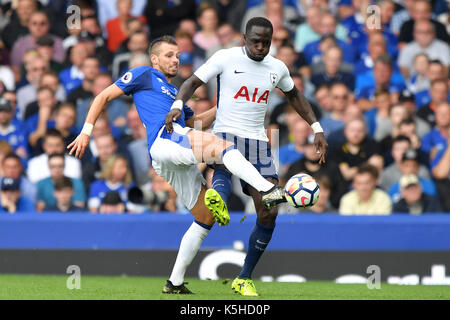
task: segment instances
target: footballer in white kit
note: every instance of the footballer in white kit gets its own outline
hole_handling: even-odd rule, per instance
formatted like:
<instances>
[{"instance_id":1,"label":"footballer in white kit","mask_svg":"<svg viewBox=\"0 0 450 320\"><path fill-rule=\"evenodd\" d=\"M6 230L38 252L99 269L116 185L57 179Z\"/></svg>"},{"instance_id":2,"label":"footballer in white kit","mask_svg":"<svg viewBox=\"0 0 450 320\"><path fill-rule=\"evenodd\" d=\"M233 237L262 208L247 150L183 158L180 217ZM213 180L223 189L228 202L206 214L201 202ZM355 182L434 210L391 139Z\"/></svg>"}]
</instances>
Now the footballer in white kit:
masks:
<instances>
[{"instance_id":1,"label":"footballer in white kit","mask_svg":"<svg viewBox=\"0 0 450 320\"><path fill-rule=\"evenodd\" d=\"M233 142L249 162L270 182L277 184L278 178L272 158L264 123L269 98L275 88L282 90L292 106L305 121L313 128L315 135L315 145L320 155L320 163L324 163L327 144L322 129L305 97L299 92L289 74L288 67L281 61L268 55L272 39L273 27L270 21L261 16L248 20L244 37L245 46L221 50L217 52L189 78L185 81L178 91L175 102L180 105L189 99L198 87L217 76L217 112L213 132L226 140ZM254 268L271 239L277 214L276 204L285 201L284 197L273 206L265 206L260 194L256 189L241 181L244 192L253 198L257 214L256 224L249 238L248 250L243 267L238 277L234 279L231 287L236 292L246 296L254 296L258 295L251 277ZM231 192L231 174L223 166L214 165L213 188L218 192L214 195L205 193L205 205L209 208L213 208L215 203L226 202ZM176 109L170 111L166 117L166 125L177 119L182 114Z\"/></svg>"}]
</instances>

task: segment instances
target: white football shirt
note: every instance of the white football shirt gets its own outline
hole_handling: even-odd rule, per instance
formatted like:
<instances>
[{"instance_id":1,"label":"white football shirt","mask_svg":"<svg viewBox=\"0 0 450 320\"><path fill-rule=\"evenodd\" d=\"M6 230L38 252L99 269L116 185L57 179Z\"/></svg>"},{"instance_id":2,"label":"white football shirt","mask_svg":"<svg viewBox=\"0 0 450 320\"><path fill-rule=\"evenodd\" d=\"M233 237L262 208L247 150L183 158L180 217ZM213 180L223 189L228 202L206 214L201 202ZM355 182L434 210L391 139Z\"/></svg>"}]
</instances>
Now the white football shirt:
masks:
<instances>
[{"instance_id":1,"label":"white football shirt","mask_svg":"<svg viewBox=\"0 0 450 320\"><path fill-rule=\"evenodd\" d=\"M264 122L269 96L276 87L286 92L290 91L294 86L287 67L283 62L269 55L259 62L250 59L246 54L244 47L235 47L217 51L207 62L196 70L194 74L205 83L217 76L217 113L213 132L227 132L245 138L268 141L264 126Z\"/></svg>"}]
</instances>

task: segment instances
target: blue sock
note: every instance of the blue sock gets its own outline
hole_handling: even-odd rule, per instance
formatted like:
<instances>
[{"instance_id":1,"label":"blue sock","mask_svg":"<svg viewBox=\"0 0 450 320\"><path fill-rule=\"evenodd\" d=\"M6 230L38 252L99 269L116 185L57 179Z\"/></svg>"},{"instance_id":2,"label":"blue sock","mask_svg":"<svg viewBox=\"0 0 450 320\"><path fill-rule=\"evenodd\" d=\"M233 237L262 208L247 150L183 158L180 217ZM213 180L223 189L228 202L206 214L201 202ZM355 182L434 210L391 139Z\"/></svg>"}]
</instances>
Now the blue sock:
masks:
<instances>
[{"instance_id":1,"label":"blue sock","mask_svg":"<svg viewBox=\"0 0 450 320\"><path fill-rule=\"evenodd\" d=\"M250 236L249 241L248 251L246 256L244 265L238 278L251 278L252 273L257 263L271 239L273 231L274 231L275 225L271 226L266 226L261 224L257 221L255 226Z\"/></svg>"},{"instance_id":2,"label":"blue sock","mask_svg":"<svg viewBox=\"0 0 450 320\"><path fill-rule=\"evenodd\" d=\"M212 188L216 190L220 195L225 203L227 203L227 202L232 190L231 177L231 173L224 169L215 169L213 176L212 183Z\"/></svg>"}]
</instances>

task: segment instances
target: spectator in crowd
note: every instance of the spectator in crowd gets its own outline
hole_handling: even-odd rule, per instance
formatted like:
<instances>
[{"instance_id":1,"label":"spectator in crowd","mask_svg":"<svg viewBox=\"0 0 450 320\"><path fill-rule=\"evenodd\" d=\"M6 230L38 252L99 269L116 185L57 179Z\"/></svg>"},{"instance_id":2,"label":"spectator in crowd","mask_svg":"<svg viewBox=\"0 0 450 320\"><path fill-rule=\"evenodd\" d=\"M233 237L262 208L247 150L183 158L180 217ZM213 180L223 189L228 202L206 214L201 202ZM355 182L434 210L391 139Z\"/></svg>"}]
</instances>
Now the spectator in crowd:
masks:
<instances>
[{"instance_id":1,"label":"spectator in crowd","mask_svg":"<svg viewBox=\"0 0 450 320\"><path fill-rule=\"evenodd\" d=\"M424 0L415 0L411 14L412 19L407 21L402 24L399 35L399 47L402 48L406 44L412 42L414 38L414 28L416 23L424 21L430 21L433 25L435 30L436 38L441 40L446 43L450 43L450 39L445 26L439 22L431 18L431 5L428 1Z\"/></svg>"},{"instance_id":2,"label":"spectator in crowd","mask_svg":"<svg viewBox=\"0 0 450 320\"><path fill-rule=\"evenodd\" d=\"M63 64L60 62L55 61L53 58L54 50L55 52L54 45L54 39L49 35L45 35L37 39L36 44L36 50L37 52L41 57L47 61L50 70L56 73L59 73L63 68Z\"/></svg>"},{"instance_id":3,"label":"spectator in crowd","mask_svg":"<svg viewBox=\"0 0 450 320\"><path fill-rule=\"evenodd\" d=\"M4 65L2 62L4 58L5 56L6 58L6 50L3 44L0 39L0 83L2 83L2 89L0 87L0 95L3 91L3 90L7 90L11 91L15 90L16 84L16 77L12 69L9 65Z\"/></svg>"},{"instance_id":4,"label":"spectator in crowd","mask_svg":"<svg viewBox=\"0 0 450 320\"><path fill-rule=\"evenodd\" d=\"M13 214L17 212L25 213L29 213L34 211L33 204L32 200L23 195L20 190L20 184L18 179L10 178L3 178L1 184L1 190L0 195L1 197L0 202L1 204L0 209L0 213L8 213Z\"/></svg>"},{"instance_id":5,"label":"spectator in crowd","mask_svg":"<svg viewBox=\"0 0 450 320\"><path fill-rule=\"evenodd\" d=\"M323 62L325 67L323 71L324 72L316 73L312 76L311 82L317 87L325 83L332 84L339 82L345 84L349 90L354 91L354 77L352 73L343 71L341 67L342 61L342 51L339 47L335 46L327 49L324 53Z\"/></svg>"},{"instance_id":6,"label":"spectator in crowd","mask_svg":"<svg viewBox=\"0 0 450 320\"><path fill-rule=\"evenodd\" d=\"M432 128L436 125L437 119L436 109L437 105L441 104L446 103L448 99L449 89L449 85L448 81L444 80L435 80L431 85L430 95L431 97L431 101L428 105L420 107L417 111L417 116L427 122Z\"/></svg>"},{"instance_id":7,"label":"spectator in crowd","mask_svg":"<svg viewBox=\"0 0 450 320\"><path fill-rule=\"evenodd\" d=\"M447 132L442 132L446 139L447 140L441 142L443 147L436 147L435 150L436 155L433 160L431 164L432 174L435 180L440 197L443 209L448 213L450 210L450 197L448 196L450 193L450 146L450 126L447 127Z\"/></svg>"},{"instance_id":8,"label":"spectator in crowd","mask_svg":"<svg viewBox=\"0 0 450 320\"><path fill-rule=\"evenodd\" d=\"M379 57L387 54L387 47L385 38L381 32L374 32L369 34L367 45L367 53L362 53L361 58L355 62L354 70L355 74L362 74L373 70L375 62Z\"/></svg>"},{"instance_id":9,"label":"spectator in crowd","mask_svg":"<svg viewBox=\"0 0 450 320\"><path fill-rule=\"evenodd\" d=\"M107 49L106 42L102 36L102 31L98 25L98 21L95 15L94 15L82 19L81 24L82 31L77 35L77 42L85 44L88 52L88 56L95 56L99 59L101 66L109 66L112 61L112 53Z\"/></svg>"},{"instance_id":10,"label":"spectator in crowd","mask_svg":"<svg viewBox=\"0 0 450 320\"><path fill-rule=\"evenodd\" d=\"M25 123L26 129L26 133L28 137L28 142L31 148L35 148L39 139L41 139L46 133L47 129L54 126L54 122L55 112L57 108L58 102L55 97L55 93L50 87L46 87L39 88L37 93L38 113L31 116L27 119Z\"/></svg>"},{"instance_id":11,"label":"spectator in crowd","mask_svg":"<svg viewBox=\"0 0 450 320\"><path fill-rule=\"evenodd\" d=\"M105 195L102 201L98 212L101 214L122 214L126 212L126 206L119 193L115 191L110 191L105 194Z\"/></svg>"},{"instance_id":12,"label":"spectator in crowd","mask_svg":"<svg viewBox=\"0 0 450 320\"><path fill-rule=\"evenodd\" d=\"M303 157L292 164L285 175L283 183L288 180L292 176L301 172L307 173L317 179L324 176L328 177L329 179L328 185L330 192L329 198L330 202L334 208L338 208L340 199L347 190L343 188L344 184L342 182L343 178L335 162L329 161L321 165L318 163L319 159L319 156L316 151L314 144L314 135L310 135L307 139L304 148L304 157ZM322 187L320 184L321 192L322 197Z\"/></svg>"},{"instance_id":13,"label":"spectator in crowd","mask_svg":"<svg viewBox=\"0 0 450 320\"><path fill-rule=\"evenodd\" d=\"M402 176L399 182L401 193L401 199L393 205L393 211L397 213L408 213L412 215L419 215L425 213L442 212L442 208L440 204L439 199L434 196L428 195L423 192L421 184L417 176L413 174Z\"/></svg>"},{"instance_id":14,"label":"spectator in crowd","mask_svg":"<svg viewBox=\"0 0 450 320\"><path fill-rule=\"evenodd\" d=\"M389 136L392 131L392 127L389 116L390 115L391 99L390 95L388 91L384 89L379 89L375 94L375 106L377 107L366 111L365 115L368 121L369 125L369 133L375 140L379 142L386 137Z\"/></svg>"},{"instance_id":15,"label":"spectator in crowd","mask_svg":"<svg viewBox=\"0 0 450 320\"><path fill-rule=\"evenodd\" d=\"M51 154L58 153L64 153L66 148L63 137L59 131L55 129L49 129L45 134L43 140L43 148L45 153L31 158L28 162L27 176L32 183L36 183L41 180L50 176L50 172L48 164L48 158ZM73 178L80 178L82 173L80 160L66 154L65 157L65 166L64 175Z\"/></svg>"},{"instance_id":16,"label":"spectator in crowd","mask_svg":"<svg viewBox=\"0 0 450 320\"><path fill-rule=\"evenodd\" d=\"M414 0L403 0L402 2L403 8L395 12L391 19L390 28L391 32L398 36L403 23L411 19L411 13L413 12L414 8Z\"/></svg>"},{"instance_id":17,"label":"spectator in crowd","mask_svg":"<svg viewBox=\"0 0 450 320\"><path fill-rule=\"evenodd\" d=\"M425 178L422 176L418 176L420 169L423 169L420 164L419 151L413 149L409 149L403 154L401 162L399 168L401 172L402 176L413 174L417 176L422 189L425 194L433 196L437 196L436 186L430 178ZM397 180L394 184L392 184L388 190L388 193L394 203L398 202L401 196L400 191L401 188Z\"/></svg>"},{"instance_id":18,"label":"spectator in crowd","mask_svg":"<svg viewBox=\"0 0 450 320\"><path fill-rule=\"evenodd\" d=\"M446 139L448 135L448 129L450 126L450 103L444 102L436 105L435 115L436 127L433 129L423 137L421 147L422 151L429 155L430 163L432 163L434 159L435 155L445 148L446 143Z\"/></svg>"},{"instance_id":19,"label":"spectator in crowd","mask_svg":"<svg viewBox=\"0 0 450 320\"><path fill-rule=\"evenodd\" d=\"M90 144L90 148L87 150L92 150L91 155L85 154L84 157L86 159L83 165L82 177L87 193L89 193L90 185L97 179L99 179L105 165L109 158L111 158L117 151L117 144L114 138L110 133L102 132L100 133L93 131L92 138ZM107 126L107 122L105 118L99 118L100 122L97 119L96 129L100 123L100 125L104 124Z\"/></svg>"},{"instance_id":20,"label":"spectator in crowd","mask_svg":"<svg viewBox=\"0 0 450 320\"><path fill-rule=\"evenodd\" d=\"M429 79L427 73L429 67L430 61L428 57L425 53L419 53L413 57L413 63L411 73L407 82L407 90L414 94L421 91L428 90L430 86ZM422 104L418 105L421 106Z\"/></svg>"},{"instance_id":21,"label":"spectator in crowd","mask_svg":"<svg viewBox=\"0 0 450 320\"><path fill-rule=\"evenodd\" d=\"M345 143L335 150L333 155L330 154L330 160L336 162L339 166L341 173L345 180L344 184L349 186L358 171L358 167L364 163L367 162L371 163L372 161L376 162L380 157L379 144L367 136L366 125L364 120L360 118L351 120L345 125L344 133L346 139Z\"/></svg>"},{"instance_id":22,"label":"spectator in crowd","mask_svg":"<svg viewBox=\"0 0 450 320\"><path fill-rule=\"evenodd\" d=\"M243 45L243 40L242 35L235 30L231 24L227 23L224 23L218 26L217 32L217 36L220 43L206 50L205 58L208 59L216 52L221 49L225 49L237 46Z\"/></svg>"},{"instance_id":23,"label":"spectator in crowd","mask_svg":"<svg viewBox=\"0 0 450 320\"><path fill-rule=\"evenodd\" d=\"M7 141L3 140L0 140L0 177L2 177L4 176L3 169L1 165L6 156L12 153L13 153L11 146L9 145Z\"/></svg>"},{"instance_id":24,"label":"spectator in crowd","mask_svg":"<svg viewBox=\"0 0 450 320\"><path fill-rule=\"evenodd\" d=\"M265 0L261 4L248 9L247 10L242 20L241 29L241 33L245 35L245 27L248 21L252 18L260 16L265 17L271 21L275 30L279 27L284 27L290 31L290 32L295 33L296 27L296 23L299 18L298 14L294 8L289 6L283 6L282 0Z\"/></svg>"},{"instance_id":25,"label":"spectator in crowd","mask_svg":"<svg viewBox=\"0 0 450 320\"><path fill-rule=\"evenodd\" d=\"M88 111L94 97L95 97L106 88L113 83L112 78L108 73L99 73L94 79L92 87L92 91L93 95L91 99L84 99L81 103L77 105L77 113L76 128L82 128ZM126 123L126 114L128 110L127 104L123 100L119 99L115 99L109 103L106 110L107 118L110 124L123 130Z\"/></svg>"},{"instance_id":26,"label":"spectator in crowd","mask_svg":"<svg viewBox=\"0 0 450 320\"><path fill-rule=\"evenodd\" d=\"M81 85L77 88L73 89L69 94L67 98L67 102L71 103L76 106L84 99L88 99L93 97L92 88L95 77L100 73L100 66L98 58L94 57L88 57L82 61L80 69L83 75L83 79Z\"/></svg>"},{"instance_id":27,"label":"spectator in crowd","mask_svg":"<svg viewBox=\"0 0 450 320\"><path fill-rule=\"evenodd\" d=\"M381 176L380 186L385 190L388 191L390 187L398 181L402 175L402 168L406 167L407 171L409 168L407 162L406 166L402 166L403 158L407 151L412 148L411 142L409 138L403 135L399 135L394 138L392 142L392 146L391 155L394 161L394 162L385 168L382 173ZM425 166L421 165L418 169L418 171L413 173L420 175L419 176L424 179L430 179L429 171Z\"/></svg>"},{"instance_id":28,"label":"spectator in crowd","mask_svg":"<svg viewBox=\"0 0 450 320\"><path fill-rule=\"evenodd\" d=\"M313 63L317 61L327 49L321 48L321 44L324 37L333 39L336 45L342 49L344 61L353 64L355 61L355 52L353 47L349 45L346 41L335 37L337 24L336 18L332 14L328 13L323 13L320 18L321 19L319 29L320 38L321 38L306 45L303 50L306 58L309 63Z\"/></svg>"},{"instance_id":29,"label":"spectator in crowd","mask_svg":"<svg viewBox=\"0 0 450 320\"><path fill-rule=\"evenodd\" d=\"M324 133L327 138L331 132L338 130L344 127L343 116L350 99L350 94L348 89L346 85L342 83L336 83L331 86L330 91L331 100L330 102L331 108L331 112L329 116L325 116L320 119L321 126L324 128Z\"/></svg>"},{"instance_id":30,"label":"spectator in crowd","mask_svg":"<svg viewBox=\"0 0 450 320\"><path fill-rule=\"evenodd\" d=\"M374 167L368 164L364 164L359 166L353 180L353 186L354 190L349 192L343 196L340 203L339 212L342 215L389 215L392 210L392 204L388 194L380 189L376 188L378 177L378 170Z\"/></svg>"},{"instance_id":31,"label":"spectator in crowd","mask_svg":"<svg viewBox=\"0 0 450 320\"><path fill-rule=\"evenodd\" d=\"M179 22L179 26L175 33L175 37L179 38L178 37L177 35L179 32L183 34L188 34L191 39L195 34L197 31L197 25L196 21L192 19L187 18L185 19L184 19ZM179 50L182 51L184 50Z\"/></svg>"},{"instance_id":32,"label":"spectator in crowd","mask_svg":"<svg viewBox=\"0 0 450 320\"><path fill-rule=\"evenodd\" d=\"M203 50L206 51L220 44L217 32L218 24L218 17L217 13L214 8L206 3L204 3L199 5L199 11L197 21L201 29L195 33L193 37L193 42Z\"/></svg>"},{"instance_id":33,"label":"spectator in crowd","mask_svg":"<svg viewBox=\"0 0 450 320\"><path fill-rule=\"evenodd\" d=\"M22 59L25 53L28 49L32 49L36 47L36 41L43 36L49 34L50 27L50 23L49 19L47 15L44 11L36 11L29 17L28 27L30 34L20 38L15 42L11 52L11 65L18 70L22 62ZM63 64L65 57L65 51L62 45L62 39L56 36L51 35L54 41L54 47L53 60Z\"/></svg>"},{"instance_id":34,"label":"spectator in crowd","mask_svg":"<svg viewBox=\"0 0 450 320\"><path fill-rule=\"evenodd\" d=\"M82 83L84 75L81 69L83 62L89 55L87 47L84 43L81 42L76 44L71 48L70 53L70 61L71 65L67 68L61 71L60 76L59 74L60 81L63 85L65 89L67 94L68 94L73 90L79 87Z\"/></svg>"},{"instance_id":35,"label":"spectator in crowd","mask_svg":"<svg viewBox=\"0 0 450 320\"><path fill-rule=\"evenodd\" d=\"M38 7L37 0L17 0L17 6L14 11L15 14L12 14L10 22L6 25L2 32L1 36L2 40L5 45L6 49L10 52L12 49L15 42L21 37L26 36L29 32L29 21L33 13L37 11Z\"/></svg>"},{"instance_id":36,"label":"spectator in crowd","mask_svg":"<svg viewBox=\"0 0 450 320\"><path fill-rule=\"evenodd\" d=\"M64 140L65 145L69 145L76 137L76 134L74 129L74 125L76 117L76 111L75 106L69 103L63 103L55 110L54 125L54 129L58 130L61 134ZM36 155L42 154L44 152L42 146L42 137L38 140L37 140L35 148L33 150L33 154Z\"/></svg>"},{"instance_id":37,"label":"spectator in crowd","mask_svg":"<svg viewBox=\"0 0 450 320\"><path fill-rule=\"evenodd\" d=\"M400 93L405 87L405 83L403 77L398 72L394 72L392 59L388 56L384 55L377 58L372 72L368 72L358 77L356 81L356 98L359 106L364 110L368 110L374 107L374 96L376 91L383 88L389 91L391 95L391 103L394 104L398 102L398 97Z\"/></svg>"},{"instance_id":38,"label":"spectator in crowd","mask_svg":"<svg viewBox=\"0 0 450 320\"><path fill-rule=\"evenodd\" d=\"M2 162L2 169L3 173L2 178L10 178L18 180L21 194L25 195L35 203L37 193L37 189L35 184L30 181L24 174L24 170L22 162L19 156L13 153L8 153L4 158Z\"/></svg>"},{"instance_id":39,"label":"spectator in crowd","mask_svg":"<svg viewBox=\"0 0 450 320\"><path fill-rule=\"evenodd\" d=\"M185 0L183 1L168 3L164 1L148 1L144 12L151 34L151 38L154 39L167 34L173 34L178 27L180 22L185 19L195 19L195 0Z\"/></svg>"},{"instance_id":40,"label":"spectator in crowd","mask_svg":"<svg viewBox=\"0 0 450 320\"><path fill-rule=\"evenodd\" d=\"M247 8L247 1L235 0L229 0L225 1L217 0L207 0L203 2L205 2L212 6L218 14L219 22L221 24L228 24L235 30L241 30L241 24L244 15Z\"/></svg>"},{"instance_id":41,"label":"spectator in crowd","mask_svg":"<svg viewBox=\"0 0 450 320\"><path fill-rule=\"evenodd\" d=\"M322 10L317 6L312 6L307 9L306 16L306 21L298 26L295 33L295 47L298 52L303 51L304 47L310 43L319 40L322 33L321 28L331 29L331 33L334 26L334 24L321 24ZM334 33L335 37L343 41L346 41L347 35L347 31L342 25L338 24Z\"/></svg>"},{"instance_id":42,"label":"spectator in crowd","mask_svg":"<svg viewBox=\"0 0 450 320\"><path fill-rule=\"evenodd\" d=\"M126 203L128 196L128 189L133 186L132 181L132 175L130 169L129 169L127 160L122 156L112 156L107 161L102 169L101 179L94 182L91 187L89 192L88 207L90 212L98 212L100 206L107 192L111 191L115 191L119 193L122 200Z\"/></svg>"},{"instance_id":43,"label":"spectator in crowd","mask_svg":"<svg viewBox=\"0 0 450 320\"><path fill-rule=\"evenodd\" d=\"M114 79L117 79L125 73L130 67L129 63L132 58L140 54L146 54L149 46L147 35L143 32L136 32L131 35L127 44L127 52L120 54L116 55L113 61L112 67L112 71Z\"/></svg>"},{"instance_id":44,"label":"spectator in crowd","mask_svg":"<svg viewBox=\"0 0 450 320\"><path fill-rule=\"evenodd\" d=\"M122 42L128 37L127 30L126 26L127 20L135 18L131 13L133 2L133 0L117 0L116 3L118 15L116 18L111 19L107 21L106 26L106 30L108 34L108 38L107 45L108 49L112 52L116 51ZM145 19L142 15L138 18L145 22Z\"/></svg>"},{"instance_id":45,"label":"spectator in crowd","mask_svg":"<svg viewBox=\"0 0 450 320\"><path fill-rule=\"evenodd\" d=\"M73 201L73 198L76 194L75 190L74 192L73 181L69 178L63 176L55 180L54 184L54 188L53 195L56 200L55 205L47 205L44 209L44 211L49 212L60 212L64 213L69 212L80 212L80 211L84 212L84 209L79 206L75 205Z\"/></svg>"},{"instance_id":46,"label":"spectator in crowd","mask_svg":"<svg viewBox=\"0 0 450 320\"><path fill-rule=\"evenodd\" d=\"M283 174L285 173L291 164L300 159L304 157L304 150L307 138L311 131L310 127L307 122L302 119L293 123L289 129L290 135L293 141L291 143L281 146L279 150L279 157L280 167L279 171Z\"/></svg>"},{"instance_id":47,"label":"spectator in crowd","mask_svg":"<svg viewBox=\"0 0 450 320\"><path fill-rule=\"evenodd\" d=\"M323 116L328 116L331 114L332 110L332 101L330 91L330 86L327 84L322 84L322 85L316 88L314 94L314 98L317 102L321 112Z\"/></svg>"},{"instance_id":48,"label":"spectator in crowd","mask_svg":"<svg viewBox=\"0 0 450 320\"><path fill-rule=\"evenodd\" d=\"M115 18L119 16L119 12L118 7L116 1L104 0L97 0L97 9L99 20L99 25L102 29L106 30L106 26L108 21ZM141 16L143 12L148 1L144 0L133 0L131 3L130 15L137 17ZM95 11L92 12L95 14ZM95 8L90 7L93 9Z\"/></svg>"},{"instance_id":49,"label":"spectator in crowd","mask_svg":"<svg viewBox=\"0 0 450 320\"><path fill-rule=\"evenodd\" d=\"M64 177L65 163L65 155L56 153L48 156L48 164L50 172L50 177L38 181L37 186L38 192L36 206L36 211L49 210L48 208L54 207L58 207L58 197L55 196L57 192L56 186L59 179L69 179L72 185L70 187L72 193L65 192L66 197L65 206L72 204L80 208L84 208L86 201L86 196L83 184L81 179ZM72 201L68 203L67 199L67 195L71 195L68 199Z\"/></svg>"},{"instance_id":50,"label":"spectator in crowd","mask_svg":"<svg viewBox=\"0 0 450 320\"><path fill-rule=\"evenodd\" d=\"M22 158L27 159L28 155L27 146L27 142L26 137L23 130L23 124L19 121L14 121L14 111L11 105L10 101L0 96L0 139L8 142L14 152Z\"/></svg>"},{"instance_id":51,"label":"spectator in crowd","mask_svg":"<svg viewBox=\"0 0 450 320\"><path fill-rule=\"evenodd\" d=\"M18 117L23 120L24 113L26 108L28 104L36 100L37 96L37 90L40 85L40 80L42 76L48 69L48 63L43 59L37 55L26 67L26 78L29 83L17 90L17 97Z\"/></svg>"},{"instance_id":52,"label":"spectator in crowd","mask_svg":"<svg viewBox=\"0 0 450 320\"><path fill-rule=\"evenodd\" d=\"M409 78L412 72L413 63L415 56L421 53L425 53L430 60L439 59L447 68L450 64L450 49L449 45L441 40L436 39L436 37L433 24L427 20L419 21L414 25L414 41L411 42L404 46L400 53L398 60L398 64L402 72L403 76L407 79Z\"/></svg>"},{"instance_id":53,"label":"spectator in crowd","mask_svg":"<svg viewBox=\"0 0 450 320\"><path fill-rule=\"evenodd\" d=\"M24 121L28 120L32 115L38 114L39 106L37 96L37 91L41 88L45 88L43 87L50 88L55 93L54 95L59 103L66 101L66 97L65 90L61 84L59 83L59 79L57 74L52 71L47 71L42 74L39 82L38 89L34 92L34 96L35 100L31 100L28 104L26 104L23 116ZM29 97L26 99L28 100L31 98Z\"/></svg>"},{"instance_id":54,"label":"spectator in crowd","mask_svg":"<svg viewBox=\"0 0 450 320\"><path fill-rule=\"evenodd\" d=\"M428 81L425 85L425 87L415 92L415 103L419 108L426 105L430 103L431 101L430 91L432 83L438 80L443 80L448 81L448 69L438 60L430 60L429 63L426 75ZM448 96L448 102L450 99L450 92Z\"/></svg>"},{"instance_id":55,"label":"spectator in crowd","mask_svg":"<svg viewBox=\"0 0 450 320\"><path fill-rule=\"evenodd\" d=\"M141 19L137 18L131 18L127 20L126 25L126 31L127 37L113 53L113 58L120 54L125 53L129 51L128 47L128 43L131 35L138 32L144 32L147 36L149 33L147 27L146 22L143 22Z\"/></svg>"}]
</instances>

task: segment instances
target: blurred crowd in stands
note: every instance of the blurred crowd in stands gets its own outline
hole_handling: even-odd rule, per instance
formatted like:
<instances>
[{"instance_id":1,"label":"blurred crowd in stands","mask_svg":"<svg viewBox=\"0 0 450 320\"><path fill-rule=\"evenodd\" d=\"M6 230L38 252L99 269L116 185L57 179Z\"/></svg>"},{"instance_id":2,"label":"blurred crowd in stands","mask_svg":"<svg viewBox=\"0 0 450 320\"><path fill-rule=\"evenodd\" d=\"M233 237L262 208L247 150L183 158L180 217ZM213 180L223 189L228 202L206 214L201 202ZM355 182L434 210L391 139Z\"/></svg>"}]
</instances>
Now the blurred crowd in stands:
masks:
<instances>
[{"instance_id":1,"label":"blurred crowd in stands","mask_svg":"<svg viewBox=\"0 0 450 320\"><path fill-rule=\"evenodd\" d=\"M251 17L264 16L272 22L274 30L270 54L287 64L297 88L308 98L330 144L325 165L319 166L311 129L290 106L281 92L273 92L268 99L267 127L271 145L277 160L281 185L298 172L307 172L317 179L321 190L319 202L309 210L298 210L282 204L280 213L321 212L338 212L342 214L370 214L450 212L450 96L449 92L450 34L449 0L145 0L2 0L0 4L0 212L13 212L78 211L98 213L186 212L170 185L155 173L149 161L145 131L131 97L124 96L111 102L96 124L88 150L81 160L69 156L66 147L80 131L92 99L131 68L149 64L148 47L152 40L166 34L174 35L181 51L179 74L172 82L178 87L217 50L242 45L245 25ZM203 112L215 105L217 84L213 81L199 88L188 104L195 112ZM233 190L229 205L230 210L255 212L250 199L242 193L238 180L234 177ZM132 202L129 198L132 192L144 191L147 204ZM202 170L210 185L212 170L202 165Z\"/></svg>"}]
</instances>

